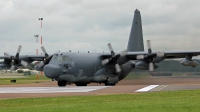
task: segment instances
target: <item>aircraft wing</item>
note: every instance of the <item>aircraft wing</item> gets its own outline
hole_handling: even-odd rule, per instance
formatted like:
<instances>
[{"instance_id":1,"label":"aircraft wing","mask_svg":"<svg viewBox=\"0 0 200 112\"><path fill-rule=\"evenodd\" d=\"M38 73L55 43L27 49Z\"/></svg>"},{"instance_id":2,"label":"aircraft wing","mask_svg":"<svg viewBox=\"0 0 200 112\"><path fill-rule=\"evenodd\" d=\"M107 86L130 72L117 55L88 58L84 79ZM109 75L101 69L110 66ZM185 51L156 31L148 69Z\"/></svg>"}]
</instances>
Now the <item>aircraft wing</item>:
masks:
<instances>
[{"instance_id":1,"label":"aircraft wing","mask_svg":"<svg viewBox=\"0 0 200 112\"><path fill-rule=\"evenodd\" d=\"M187 56L185 55L196 56L200 55L200 51L165 51L164 54L165 59L171 59L180 58L184 58ZM127 57L133 60L137 60L136 57L138 55L148 55L148 52L128 52L126 55ZM158 52L152 52L152 55L156 56L156 53Z\"/></svg>"},{"instance_id":2,"label":"aircraft wing","mask_svg":"<svg viewBox=\"0 0 200 112\"><path fill-rule=\"evenodd\" d=\"M29 63L35 61L42 61L45 57L45 55L21 55L20 54L19 59L22 60L29 62ZM0 59L8 59L8 57L4 56L0 56Z\"/></svg>"},{"instance_id":3,"label":"aircraft wing","mask_svg":"<svg viewBox=\"0 0 200 112\"><path fill-rule=\"evenodd\" d=\"M26 60L29 61L40 61L44 60L45 56L46 55L26 55L19 57L22 61L24 58L25 62Z\"/></svg>"},{"instance_id":4,"label":"aircraft wing","mask_svg":"<svg viewBox=\"0 0 200 112\"><path fill-rule=\"evenodd\" d=\"M0 56L0 59L4 59L8 57L5 56Z\"/></svg>"}]
</instances>

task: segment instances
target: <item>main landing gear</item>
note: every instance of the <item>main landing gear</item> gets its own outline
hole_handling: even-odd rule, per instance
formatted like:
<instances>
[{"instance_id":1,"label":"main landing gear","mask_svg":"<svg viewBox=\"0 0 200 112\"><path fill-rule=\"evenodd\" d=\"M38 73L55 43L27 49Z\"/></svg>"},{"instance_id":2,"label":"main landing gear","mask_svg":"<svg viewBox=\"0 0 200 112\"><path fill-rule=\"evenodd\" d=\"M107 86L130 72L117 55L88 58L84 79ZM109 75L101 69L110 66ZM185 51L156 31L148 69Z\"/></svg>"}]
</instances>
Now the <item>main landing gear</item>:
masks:
<instances>
[{"instance_id":1,"label":"main landing gear","mask_svg":"<svg viewBox=\"0 0 200 112\"><path fill-rule=\"evenodd\" d=\"M67 83L65 82L67 81L58 81L57 83L59 87L65 87Z\"/></svg>"},{"instance_id":2,"label":"main landing gear","mask_svg":"<svg viewBox=\"0 0 200 112\"><path fill-rule=\"evenodd\" d=\"M115 83L111 83L105 82L105 86L115 86L117 84Z\"/></svg>"},{"instance_id":3,"label":"main landing gear","mask_svg":"<svg viewBox=\"0 0 200 112\"><path fill-rule=\"evenodd\" d=\"M71 83L64 81L58 81L57 83L59 87L65 87L68 83L70 86ZM87 86L88 83L75 83L76 86Z\"/></svg>"},{"instance_id":4,"label":"main landing gear","mask_svg":"<svg viewBox=\"0 0 200 112\"><path fill-rule=\"evenodd\" d=\"M75 83L77 87L78 86L87 86L87 83Z\"/></svg>"}]
</instances>

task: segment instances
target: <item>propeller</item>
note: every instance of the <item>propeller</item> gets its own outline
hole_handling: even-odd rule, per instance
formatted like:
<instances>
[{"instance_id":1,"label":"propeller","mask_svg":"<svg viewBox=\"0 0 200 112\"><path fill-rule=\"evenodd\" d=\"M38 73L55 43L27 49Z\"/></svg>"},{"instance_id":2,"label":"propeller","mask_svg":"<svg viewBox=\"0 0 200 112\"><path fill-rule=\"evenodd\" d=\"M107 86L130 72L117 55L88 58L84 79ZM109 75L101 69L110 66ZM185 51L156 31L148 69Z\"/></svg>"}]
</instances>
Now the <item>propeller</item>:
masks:
<instances>
[{"instance_id":1,"label":"propeller","mask_svg":"<svg viewBox=\"0 0 200 112\"><path fill-rule=\"evenodd\" d=\"M154 58L157 57L164 57L164 52L157 52L156 55L152 54L151 45L151 44L150 40L147 40L147 42L148 54L146 55L137 55L136 58L138 60L143 60L144 59L148 61L149 63L149 71L153 71L154 69L154 63L153 65L154 61Z\"/></svg>"},{"instance_id":2,"label":"propeller","mask_svg":"<svg viewBox=\"0 0 200 112\"><path fill-rule=\"evenodd\" d=\"M115 64L115 69L117 73L120 73L121 72L121 68L118 62L118 58L122 56L125 56L127 53L127 51L123 51L116 55L112 47L111 43L108 43L108 47L111 53L111 58L106 59L102 60L102 65L105 65L109 63L110 62L116 63Z\"/></svg>"},{"instance_id":3,"label":"propeller","mask_svg":"<svg viewBox=\"0 0 200 112\"><path fill-rule=\"evenodd\" d=\"M45 48L44 47L43 45L41 48L43 52L45 55L45 56L44 60L37 64L37 67L41 68L48 63L49 63L49 62L51 59L53 55L49 56L48 53L47 53Z\"/></svg>"},{"instance_id":4,"label":"propeller","mask_svg":"<svg viewBox=\"0 0 200 112\"><path fill-rule=\"evenodd\" d=\"M26 67L28 64L29 63L23 60L20 60L19 57L20 52L22 47L23 46L19 45L17 52L15 56L10 55L10 54L5 52L4 55L9 59L12 61L13 59L14 63L13 62L10 68L10 71L14 71L15 67L19 65L20 64L24 67Z\"/></svg>"}]
</instances>

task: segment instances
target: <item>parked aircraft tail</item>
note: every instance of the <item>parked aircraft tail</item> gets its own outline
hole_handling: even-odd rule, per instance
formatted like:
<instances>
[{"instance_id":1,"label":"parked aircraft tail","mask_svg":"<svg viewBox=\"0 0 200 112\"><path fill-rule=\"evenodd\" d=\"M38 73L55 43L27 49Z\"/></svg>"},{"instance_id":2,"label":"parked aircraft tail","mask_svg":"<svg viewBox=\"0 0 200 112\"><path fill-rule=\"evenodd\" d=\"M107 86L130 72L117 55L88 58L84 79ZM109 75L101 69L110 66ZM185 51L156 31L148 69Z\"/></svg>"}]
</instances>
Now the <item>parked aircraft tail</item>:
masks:
<instances>
[{"instance_id":1,"label":"parked aircraft tail","mask_svg":"<svg viewBox=\"0 0 200 112\"><path fill-rule=\"evenodd\" d=\"M136 8L132 24L132 26L129 38L127 49L127 51L134 51L132 52L137 51L144 51L143 36L142 29L142 25L140 11L137 9Z\"/></svg>"}]
</instances>

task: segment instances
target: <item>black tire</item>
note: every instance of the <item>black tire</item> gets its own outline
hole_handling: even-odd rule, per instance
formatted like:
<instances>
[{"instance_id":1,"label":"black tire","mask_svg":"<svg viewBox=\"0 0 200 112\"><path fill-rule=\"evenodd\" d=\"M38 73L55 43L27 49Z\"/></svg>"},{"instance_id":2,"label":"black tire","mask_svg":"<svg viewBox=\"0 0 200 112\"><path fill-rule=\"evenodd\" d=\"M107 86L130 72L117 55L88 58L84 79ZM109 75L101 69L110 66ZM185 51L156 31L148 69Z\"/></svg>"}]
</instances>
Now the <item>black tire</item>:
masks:
<instances>
[{"instance_id":1,"label":"black tire","mask_svg":"<svg viewBox=\"0 0 200 112\"><path fill-rule=\"evenodd\" d=\"M115 86L117 84L115 83L105 83L105 86Z\"/></svg>"},{"instance_id":2,"label":"black tire","mask_svg":"<svg viewBox=\"0 0 200 112\"><path fill-rule=\"evenodd\" d=\"M77 87L78 86L87 86L87 83L75 83Z\"/></svg>"},{"instance_id":3,"label":"black tire","mask_svg":"<svg viewBox=\"0 0 200 112\"><path fill-rule=\"evenodd\" d=\"M59 87L65 87L66 85L66 81L58 81L57 83Z\"/></svg>"}]
</instances>

